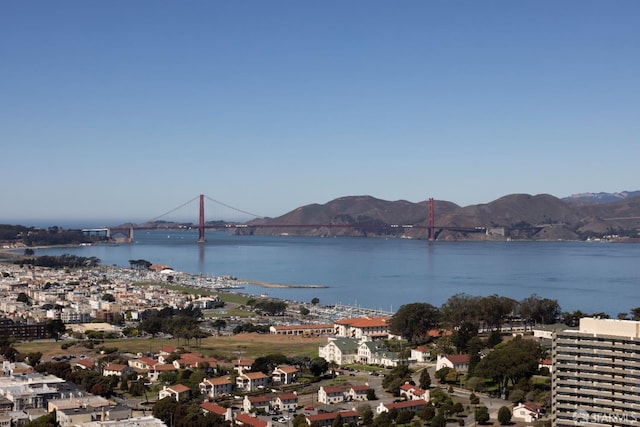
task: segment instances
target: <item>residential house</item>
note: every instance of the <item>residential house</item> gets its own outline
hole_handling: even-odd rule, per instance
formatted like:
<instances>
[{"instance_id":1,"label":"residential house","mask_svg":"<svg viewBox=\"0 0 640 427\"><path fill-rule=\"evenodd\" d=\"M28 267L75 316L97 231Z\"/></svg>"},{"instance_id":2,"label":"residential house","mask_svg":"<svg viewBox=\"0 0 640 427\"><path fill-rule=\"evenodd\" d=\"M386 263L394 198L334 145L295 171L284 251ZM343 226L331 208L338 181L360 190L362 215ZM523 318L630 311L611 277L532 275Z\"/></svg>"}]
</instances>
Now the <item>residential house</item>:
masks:
<instances>
[{"instance_id":1,"label":"residential house","mask_svg":"<svg viewBox=\"0 0 640 427\"><path fill-rule=\"evenodd\" d=\"M109 363L103 369L102 376L114 376L121 377L130 374L134 373L133 369L126 365Z\"/></svg>"},{"instance_id":2,"label":"residential house","mask_svg":"<svg viewBox=\"0 0 640 427\"><path fill-rule=\"evenodd\" d=\"M337 404L345 402L345 388L341 386L320 386L318 393L318 402L325 404Z\"/></svg>"},{"instance_id":3,"label":"residential house","mask_svg":"<svg viewBox=\"0 0 640 427\"><path fill-rule=\"evenodd\" d=\"M238 372L240 375L245 371L250 371L254 362L254 359L239 359L234 362L234 370Z\"/></svg>"},{"instance_id":4,"label":"residential house","mask_svg":"<svg viewBox=\"0 0 640 427\"><path fill-rule=\"evenodd\" d=\"M74 363L74 367L78 369L89 370L91 370L95 368L95 362L91 360L87 359L79 359Z\"/></svg>"},{"instance_id":5,"label":"residential house","mask_svg":"<svg viewBox=\"0 0 640 427\"><path fill-rule=\"evenodd\" d=\"M172 364L178 369L197 369L207 367L215 371L217 367L217 359L210 357L206 357L198 354L192 353L182 353L179 359L175 360Z\"/></svg>"},{"instance_id":6,"label":"residential house","mask_svg":"<svg viewBox=\"0 0 640 427\"><path fill-rule=\"evenodd\" d=\"M214 398L230 394L233 390L233 384L229 377L218 377L216 378L204 379L199 385L201 395L204 394L211 398Z\"/></svg>"},{"instance_id":7,"label":"residential house","mask_svg":"<svg viewBox=\"0 0 640 427\"><path fill-rule=\"evenodd\" d=\"M299 372L296 367L287 365L283 365L275 368L271 376L273 384L290 384L296 381L298 372Z\"/></svg>"},{"instance_id":8,"label":"residential house","mask_svg":"<svg viewBox=\"0 0 640 427\"><path fill-rule=\"evenodd\" d=\"M536 403L528 401L528 402L521 403L513 408L512 417L514 420L523 421L527 423L532 423L540 418L542 414L542 409L540 405Z\"/></svg>"},{"instance_id":9,"label":"residential house","mask_svg":"<svg viewBox=\"0 0 640 427\"><path fill-rule=\"evenodd\" d=\"M538 369L541 369L546 368L551 375L553 372L553 363L552 359L541 359L539 362Z\"/></svg>"},{"instance_id":10,"label":"residential house","mask_svg":"<svg viewBox=\"0 0 640 427\"><path fill-rule=\"evenodd\" d=\"M243 400L242 405L242 409L244 413L270 413L272 406L272 401L271 397L266 395L256 396L250 396L246 395Z\"/></svg>"},{"instance_id":11,"label":"residential house","mask_svg":"<svg viewBox=\"0 0 640 427\"><path fill-rule=\"evenodd\" d=\"M154 367L155 365L159 363L157 360L147 357L141 357L129 360L128 365L134 369L142 370L144 371L148 371Z\"/></svg>"},{"instance_id":12,"label":"residential house","mask_svg":"<svg viewBox=\"0 0 640 427\"><path fill-rule=\"evenodd\" d=\"M376 408L376 413L379 414L383 412L387 412L390 410L395 409L399 411L412 411L414 414L420 411L429 403L424 400L420 399L418 400L410 400L398 402L388 403L380 403Z\"/></svg>"},{"instance_id":13,"label":"residential house","mask_svg":"<svg viewBox=\"0 0 640 427\"><path fill-rule=\"evenodd\" d=\"M215 414L222 417L227 421L232 421L233 417L232 408L225 408L212 402L204 401L206 402L201 403L200 407L202 408L204 414L211 413Z\"/></svg>"},{"instance_id":14,"label":"residential house","mask_svg":"<svg viewBox=\"0 0 640 427\"><path fill-rule=\"evenodd\" d=\"M254 391L266 387L269 383L269 377L261 372L249 372L239 375L236 379L236 387L244 391Z\"/></svg>"},{"instance_id":15,"label":"residential house","mask_svg":"<svg viewBox=\"0 0 640 427\"><path fill-rule=\"evenodd\" d=\"M176 372L177 370L173 364L155 364L149 371L147 375L151 382L156 382L159 380L159 376L164 372Z\"/></svg>"},{"instance_id":16,"label":"residential house","mask_svg":"<svg viewBox=\"0 0 640 427\"><path fill-rule=\"evenodd\" d=\"M411 350L411 354L410 356L411 360L414 360L419 363L425 363L430 361L431 359L430 351L428 347L424 346L420 346L416 348Z\"/></svg>"},{"instance_id":17,"label":"residential house","mask_svg":"<svg viewBox=\"0 0 640 427\"><path fill-rule=\"evenodd\" d=\"M265 421L253 416L249 414L243 413L245 414L238 414L235 421L237 425L251 427L270 427L272 426L271 422Z\"/></svg>"},{"instance_id":18,"label":"residential house","mask_svg":"<svg viewBox=\"0 0 640 427\"><path fill-rule=\"evenodd\" d=\"M298 396L296 392L290 393L285 393L277 395L273 404L273 408L278 410L282 412L291 412L295 411L295 410L298 405Z\"/></svg>"},{"instance_id":19,"label":"residential house","mask_svg":"<svg viewBox=\"0 0 640 427\"><path fill-rule=\"evenodd\" d=\"M362 385L352 385L346 387L345 395L347 401L364 401L368 400L367 395L368 391L372 388L367 384Z\"/></svg>"},{"instance_id":20,"label":"residential house","mask_svg":"<svg viewBox=\"0 0 640 427\"><path fill-rule=\"evenodd\" d=\"M469 363L469 354L446 354L444 355L438 355L436 363L436 371L441 369L445 367L448 367L457 371L463 373L468 371Z\"/></svg>"},{"instance_id":21,"label":"residential house","mask_svg":"<svg viewBox=\"0 0 640 427\"><path fill-rule=\"evenodd\" d=\"M319 347L319 356L330 362L335 363L339 365L355 363L358 357L358 350L359 344L358 340L349 338L329 338L328 343L324 346Z\"/></svg>"},{"instance_id":22,"label":"residential house","mask_svg":"<svg viewBox=\"0 0 640 427\"><path fill-rule=\"evenodd\" d=\"M160 400L166 397L170 397L178 402L184 400L188 399L190 392L190 388L184 385L180 384L176 384L171 386L164 386L163 389L159 393L159 400Z\"/></svg>"},{"instance_id":23,"label":"residential house","mask_svg":"<svg viewBox=\"0 0 640 427\"><path fill-rule=\"evenodd\" d=\"M355 423L359 421L360 417L359 412L351 410L349 411L342 411L326 413L320 413L312 415L308 415L306 418L307 423L310 425L316 425L322 427L328 426L332 426L335 419L340 415L344 424Z\"/></svg>"},{"instance_id":24,"label":"residential house","mask_svg":"<svg viewBox=\"0 0 640 427\"><path fill-rule=\"evenodd\" d=\"M413 385L406 383L400 387L400 396L404 396L406 400L424 400L428 402L430 401L430 394L428 390L424 390L419 387Z\"/></svg>"}]
</instances>

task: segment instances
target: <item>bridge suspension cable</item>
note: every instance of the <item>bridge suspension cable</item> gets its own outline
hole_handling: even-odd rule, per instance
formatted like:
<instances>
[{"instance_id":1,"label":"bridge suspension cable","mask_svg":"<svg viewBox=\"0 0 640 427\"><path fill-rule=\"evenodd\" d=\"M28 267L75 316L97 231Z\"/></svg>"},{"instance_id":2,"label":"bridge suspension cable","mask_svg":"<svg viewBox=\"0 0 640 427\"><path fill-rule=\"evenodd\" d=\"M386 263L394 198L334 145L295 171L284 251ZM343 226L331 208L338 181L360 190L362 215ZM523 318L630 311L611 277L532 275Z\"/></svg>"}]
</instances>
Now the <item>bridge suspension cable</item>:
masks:
<instances>
[{"instance_id":1,"label":"bridge suspension cable","mask_svg":"<svg viewBox=\"0 0 640 427\"><path fill-rule=\"evenodd\" d=\"M154 218L149 220L148 222L153 222L178 210L195 201L199 199L199 196L197 196L192 199L174 208L169 211L162 214Z\"/></svg>"},{"instance_id":2,"label":"bridge suspension cable","mask_svg":"<svg viewBox=\"0 0 640 427\"><path fill-rule=\"evenodd\" d=\"M208 200L215 203L225 207L244 214L255 217L256 218L262 218L265 216L255 214L250 212L239 209L219 201L205 195L204 197Z\"/></svg>"}]
</instances>

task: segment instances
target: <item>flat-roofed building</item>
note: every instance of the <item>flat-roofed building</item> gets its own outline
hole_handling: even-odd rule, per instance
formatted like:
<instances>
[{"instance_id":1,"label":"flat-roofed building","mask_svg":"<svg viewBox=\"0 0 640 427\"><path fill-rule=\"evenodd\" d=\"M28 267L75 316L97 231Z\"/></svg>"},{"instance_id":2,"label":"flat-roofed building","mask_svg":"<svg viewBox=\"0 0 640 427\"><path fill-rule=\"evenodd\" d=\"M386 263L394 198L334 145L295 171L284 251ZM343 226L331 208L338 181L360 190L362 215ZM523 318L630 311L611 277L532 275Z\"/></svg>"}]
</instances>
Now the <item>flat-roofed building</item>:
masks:
<instances>
[{"instance_id":1,"label":"flat-roofed building","mask_svg":"<svg viewBox=\"0 0 640 427\"><path fill-rule=\"evenodd\" d=\"M572 426L599 426L605 425L637 426L640 419L640 322L636 321L592 318L581 318L578 330L558 330L554 332L552 340L552 354L554 366L552 377L552 422L555 427Z\"/></svg>"}]
</instances>

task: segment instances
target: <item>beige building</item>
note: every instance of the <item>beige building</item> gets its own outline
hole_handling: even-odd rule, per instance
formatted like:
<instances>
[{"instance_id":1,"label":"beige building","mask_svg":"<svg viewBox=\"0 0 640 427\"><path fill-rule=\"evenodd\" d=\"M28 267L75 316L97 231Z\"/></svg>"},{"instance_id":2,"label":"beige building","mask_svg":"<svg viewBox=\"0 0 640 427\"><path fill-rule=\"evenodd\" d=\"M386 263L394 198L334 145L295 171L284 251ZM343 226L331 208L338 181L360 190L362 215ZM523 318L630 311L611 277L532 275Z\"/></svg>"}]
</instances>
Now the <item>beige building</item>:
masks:
<instances>
[{"instance_id":1,"label":"beige building","mask_svg":"<svg viewBox=\"0 0 640 427\"><path fill-rule=\"evenodd\" d=\"M640 425L640 322L625 320L582 318L578 330L559 330L553 333L552 350L554 369L552 376L552 421L554 426L601 426L605 425L636 426Z\"/></svg>"}]
</instances>

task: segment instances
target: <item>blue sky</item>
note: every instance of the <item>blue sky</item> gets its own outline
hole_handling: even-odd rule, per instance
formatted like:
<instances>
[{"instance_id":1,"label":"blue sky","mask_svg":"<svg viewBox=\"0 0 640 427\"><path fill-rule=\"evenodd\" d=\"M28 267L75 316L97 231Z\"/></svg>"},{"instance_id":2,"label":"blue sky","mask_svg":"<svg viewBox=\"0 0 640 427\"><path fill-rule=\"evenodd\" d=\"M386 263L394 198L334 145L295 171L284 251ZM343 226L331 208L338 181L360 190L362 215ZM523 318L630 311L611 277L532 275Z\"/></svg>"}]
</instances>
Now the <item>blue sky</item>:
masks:
<instances>
[{"instance_id":1,"label":"blue sky","mask_svg":"<svg viewBox=\"0 0 640 427\"><path fill-rule=\"evenodd\" d=\"M466 205L488 202L511 193L550 194L561 197L580 192L638 190L638 160L640 156L640 2L634 1L357 1L69 1L46 1L6 1L0 4L0 152L4 181L0 189L0 222L29 224L36 220L146 220L157 216L202 193L238 208L266 216L279 216L297 207L349 195L369 195L388 200L422 201L430 197Z\"/></svg>"}]
</instances>

